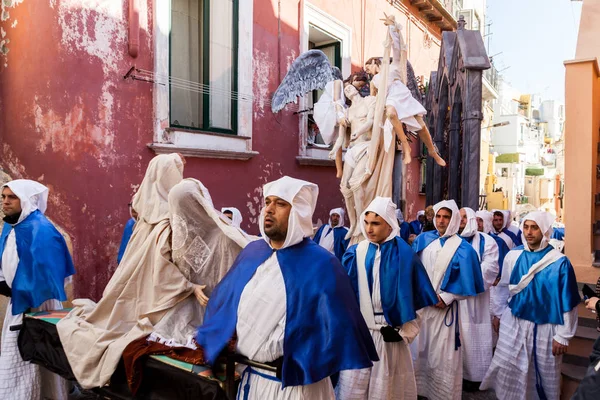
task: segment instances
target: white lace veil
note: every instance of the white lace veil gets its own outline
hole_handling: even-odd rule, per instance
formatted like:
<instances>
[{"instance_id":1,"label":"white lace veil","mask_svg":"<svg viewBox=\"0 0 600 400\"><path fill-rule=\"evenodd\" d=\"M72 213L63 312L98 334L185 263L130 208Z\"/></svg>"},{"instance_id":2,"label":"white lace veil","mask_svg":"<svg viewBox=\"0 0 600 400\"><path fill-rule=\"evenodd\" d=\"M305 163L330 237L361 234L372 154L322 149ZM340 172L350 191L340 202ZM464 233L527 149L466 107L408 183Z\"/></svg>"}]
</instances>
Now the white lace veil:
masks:
<instances>
[{"instance_id":1,"label":"white lace veil","mask_svg":"<svg viewBox=\"0 0 600 400\"><path fill-rule=\"evenodd\" d=\"M172 256L174 262L185 276L193 283L208 286L204 291L208 297L216 285L223 277L232 265L239 253L252 239L242 231L223 220L219 212L215 210L211 201L204 195L207 191L200 181L193 179L185 179L172 188L169 194L169 207L172 231Z\"/></svg>"}]
</instances>

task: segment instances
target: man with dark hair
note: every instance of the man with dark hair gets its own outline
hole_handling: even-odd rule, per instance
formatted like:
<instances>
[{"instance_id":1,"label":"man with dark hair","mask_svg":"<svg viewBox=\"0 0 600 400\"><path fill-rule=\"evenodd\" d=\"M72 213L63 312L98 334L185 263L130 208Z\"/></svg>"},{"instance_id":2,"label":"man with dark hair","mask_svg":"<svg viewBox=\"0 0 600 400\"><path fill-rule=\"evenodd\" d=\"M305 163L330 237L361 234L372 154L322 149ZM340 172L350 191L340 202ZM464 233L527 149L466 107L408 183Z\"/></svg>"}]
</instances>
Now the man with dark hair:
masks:
<instances>
[{"instance_id":1,"label":"man with dark hair","mask_svg":"<svg viewBox=\"0 0 600 400\"><path fill-rule=\"evenodd\" d=\"M478 257L473 247L458 235L460 224L460 212L454 200L440 202L434 206L436 230L420 234L413 244L413 250L419 255L437 293L438 302L435 306L426 308L421 311L421 332L415 341L413 356L415 360L415 373L419 395L431 399L456 400L461 399L463 370L461 341L459 337L460 325L458 301L484 292L484 284Z\"/></svg>"},{"instance_id":2,"label":"man with dark hair","mask_svg":"<svg viewBox=\"0 0 600 400\"><path fill-rule=\"evenodd\" d=\"M491 297L494 330L499 331L499 338L491 365L481 385L482 391L493 387L499 400L536 398L554 400L560 399L561 362L570 340L575 335L578 321L577 306L581 300L574 271L569 260L549 244L554 218L550 213L536 211L528 214L522 221L524 244L509 252L504 261L501 279Z\"/></svg>"},{"instance_id":3,"label":"man with dark hair","mask_svg":"<svg viewBox=\"0 0 600 400\"><path fill-rule=\"evenodd\" d=\"M419 333L417 310L437 303L437 296L421 262L408 245L398 236L399 232L396 215L396 207L390 198L376 197L362 214L362 232L366 239L349 249L344 256L343 264L350 277L360 305L361 312L366 321L376 346L380 361L375 363L372 369L348 371L341 372L337 392L337 400L356 399L384 400L391 399L409 399L418 397L409 345Z\"/></svg>"},{"instance_id":4,"label":"man with dark hair","mask_svg":"<svg viewBox=\"0 0 600 400\"><path fill-rule=\"evenodd\" d=\"M519 230L517 228L517 232L508 228L511 226L510 211L506 210L498 210L494 209L496 210L492 210L493 216L493 232L490 233L504 240L509 249L512 249L523 244L521 240L521 235Z\"/></svg>"},{"instance_id":5,"label":"man with dark hair","mask_svg":"<svg viewBox=\"0 0 600 400\"><path fill-rule=\"evenodd\" d=\"M232 336L237 333L237 351L252 360L277 366L278 373L248 366L243 373L239 392L240 398L267 400L282 399L331 400L334 396L332 383L329 378L343 370L370 368L378 358L371 336L362 316L349 280L336 257L309 239L312 234L312 217L318 197L318 188L315 184L285 176L264 186L263 192L265 203L259 219L259 226L263 239L252 242L240 253L230 271L212 293L202 326L198 329L196 340L203 349L208 362L213 364Z\"/></svg>"},{"instance_id":6,"label":"man with dark hair","mask_svg":"<svg viewBox=\"0 0 600 400\"><path fill-rule=\"evenodd\" d=\"M43 397L60 398L65 395L65 388L55 384L51 386L53 393L47 393L39 366L23 360L19 351L17 340L24 313L32 311L44 311L62 309L62 301L66 301L67 297L64 289L65 279L75 273L71 257L64 238L45 216L48 197L48 188L35 181L21 179L9 182L1 187L2 209L5 215L0 242L0 293L9 298L1 336L0 367L0 398L20 400L38 399Z\"/></svg>"}]
</instances>

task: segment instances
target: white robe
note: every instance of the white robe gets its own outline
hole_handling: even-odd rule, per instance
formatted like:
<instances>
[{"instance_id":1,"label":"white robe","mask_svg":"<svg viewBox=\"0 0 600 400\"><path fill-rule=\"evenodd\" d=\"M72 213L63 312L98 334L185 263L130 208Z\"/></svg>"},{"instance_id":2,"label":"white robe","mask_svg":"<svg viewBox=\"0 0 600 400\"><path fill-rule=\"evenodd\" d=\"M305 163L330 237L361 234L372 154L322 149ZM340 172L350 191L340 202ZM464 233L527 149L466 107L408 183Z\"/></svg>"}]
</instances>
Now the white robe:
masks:
<instances>
[{"instance_id":1,"label":"white robe","mask_svg":"<svg viewBox=\"0 0 600 400\"><path fill-rule=\"evenodd\" d=\"M521 254L522 250L510 251L505 258L501 279L492 296L491 305L492 314L501 318L498 344L490 367L481 385L482 391L493 387L499 400L521 400L538 398L536 390L535 370L533 364L533 335L534 323L514 316L508 307L508 303L511 298L508 286L511 274L517 260ZM539 371L541 373L544 390L548 400L558 400L560 396L560 368L562 361L562 356L556 357L552 355L552 341L555 340L561 344L568 345L577 328L577 308L563 314L564 325L544 324L537 327L537 355Z\"/></svg>"},{"instance_id":2,"label":"white robe","mask_svg":"<svg viewBox=\"0 0 600 400\"><path fill-rule=\"evenodd\" d=\"M409 345L419 333L419 325L417 320L413 320L402 325L400 333L403 338L403 342L391 343L386 343L379 330L370 330L380 361L374 363L374 367L358 370L341 371L336 393L337 400L393 400L416 399L417 395L415 377ZM371 299L374 313L383 313L380 286L380 273L381 253L379 248L376 253L373 269L373 293ZM384 315L375 315L375 323L379 325L387 325Z\"/></svg>"},{"instance_id":3,"label":"white robe","mask_svg":"<svg viewBox=\"0 0 600 400\"><path fill-rule=\"evenodd\" d=\"M1 339L0 362L0 399L23 400L35 400L45 398L56 400L61 399L66 399L68 391L66 382L56 374L51 373L44 368L32 363L23 360L19 351L17 342L19 331L10 331L10 326L22 324L23 314L12 315L12 300L7 305ZM1 262L0 280L5 280L9 287L11 287L18 267L19 259L17 252L15 232L13 229L7 238ZM62 304L57 300L48 300L39 307L40 311L62 309Z\"/></svg>"},{"instance_id":4,"label":"white robe","mask_svg":"<svg viewBox=\"0 0 600 400\"><path fill-rule=\"evenodd\" d=\"M460 400L462 393L462 346L455 350L455 322L449 313L455 314L455 309L450 306L453 302L467 298L438 290L437 292L448 306L444 309L439 309L433 306L427 307L419 311L421 322L421 331L411 346L414 360L414 365L418 394L432 400L440 399L445 400L453 399ZM421 260L429 276L433 283L434 269L438 254L443 249L437 239L424 249L421 254ZM446 326L445 319L449 322L453 322L451 326Z\"/></svg>"},{"instance_id":5,"label":"white robe","mask_svg":"<svg viewBox=\"0 0 600 400\"><path fill-rule=\"evenodd\" d=\"M475 382L481 382L491 363L492 357L492 329L490 313L490 289L498 275L499 269L498 261L499 253L498 247L494 239L488 235L481 233L476 233L480 239L474 238L472 244L481 260L481 268L485 292L473 297L469 297L459 302L459 313L463 359L463 375L464 379ZM479 254L479 240L485 240L484 252L483 257Z\"/></svg>"},{"instance_id":6,"label":"white robe","mask_svg":"<svg viewBox=\"0 0 600 400\"><path fill-rule=\"evenodd\" d=\"M238 307L238 319L236 327L238 338L238 352L252 360L260 362L271 362L283 356L283 350L286 321L286 294L285 285L275 251L270 258L260 265L253 276L243 290ZM243 373L238 392L238 398L243 398L249 383L249 400L330 400L335 398L331 381L328 377L311 385L287 387L281 391L281 382L262 377L254 373ZM275 379L275 374L267 371L252 368L262 374L271 376Z\"/></svg>"},{"instance_id":7,"label":"white robe","mask_svg":"<svg viewBox=\"0 0 600 400\"><path fill-rule=\"evenodd\" d=\"M327 250L331 253L333 254L334 252L334 231L332 227L328 224L323 228L323 230L319 241L319 245Z\"/></svg>"},{"instance_id":8,"label":"white robe","mask_svg":"<svg viewBox=\"0 0 600 400\"><path fill-rule=\"evenodd\" d=\"M506 244L511 251L514 247L516 247L515 243L513 241L510 236L503 232L500 232L500 233L496 235L499 236Z\"/></svg>"}]
</instances>

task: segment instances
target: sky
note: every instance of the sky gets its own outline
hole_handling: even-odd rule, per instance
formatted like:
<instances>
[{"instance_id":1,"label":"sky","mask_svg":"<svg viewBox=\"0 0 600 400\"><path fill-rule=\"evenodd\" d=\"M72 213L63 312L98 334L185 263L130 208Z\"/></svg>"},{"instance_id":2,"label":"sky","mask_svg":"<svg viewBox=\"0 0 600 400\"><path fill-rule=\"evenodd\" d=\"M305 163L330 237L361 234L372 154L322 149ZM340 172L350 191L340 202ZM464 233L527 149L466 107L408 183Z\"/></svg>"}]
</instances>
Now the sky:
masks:
<instances>
[{"instance_id":1,"label":"sky","mask_svg":"<svg viewBox=\"0 0 600 400\"><path fill-rule=\"evenodd\" d=\"M522 93L539 94L543 100L550 99L564 102L564 88L565 70L563 62L575 58L576 43L582 3L569 0L487 0L486 24L493 23L488 29L492 34L490 38L489 56L493 56L494 64L509 84ZM488 37L483 37L487 46Z\"/></svg>"}]
</instances>

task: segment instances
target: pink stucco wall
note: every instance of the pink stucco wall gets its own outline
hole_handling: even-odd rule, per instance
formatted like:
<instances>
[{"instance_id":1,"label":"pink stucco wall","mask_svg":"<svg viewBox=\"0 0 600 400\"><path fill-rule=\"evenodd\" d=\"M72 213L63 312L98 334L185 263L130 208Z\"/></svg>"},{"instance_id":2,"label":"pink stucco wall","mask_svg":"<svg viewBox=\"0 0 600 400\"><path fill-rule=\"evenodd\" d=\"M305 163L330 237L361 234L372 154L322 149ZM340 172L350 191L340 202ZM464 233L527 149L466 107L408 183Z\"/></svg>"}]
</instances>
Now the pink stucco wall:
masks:
<instances>
[{"instance_id":1,"label":"pink stucco wall","mask_svg":"<svg viewBox=\"0 0 600 400\"><path fill-rule=\"evenodd\" d=\"M75 296L98 299L116 267L116 255L123 225L128 218L127 204L142 178L146 165L153 155L146 145L152 141L153 127L152 84L124 81L122 77L132 65L153 70L152 1L140 0L140 50L135 60L127 52L127 1L92 2L81 0L18 0L1 23L5 45L9 50L0 61L0 166L15 178L36 179L51 188L50 202L47 214L69 233L73 241L77 274L75 281ZM328 210L343 204L333 167L300 166L296 160L298 153L298 117L287 111L275 116L268 110L254 105L253 150L260 154L247 161L190 158L186 166L185 176L200 179L209 189L216 206L237 206L245 216L244 228L254 234L262 184L286 174L319 184L321 194L314 220L327 220ZM277 35L277 1L254 1L254 91L274 92L282 77L277 77L277 48L281 48L282 76L299 52L299 1L282 1L281 35ZM359 68L364 58L377 55L384 33L379 19L384 10L393 11L386 1L367 2L364 29L355 27L361 10L347 7L342 0L320 0L313 3L353 28L352 68ZM412 26L409 58L418 73L427 76L437 65L439 46L423 47L423 32ZM424 197L418 195L418 161L414 160L409 169L408 216L413 216L423 205ZM359 51L364 41L365 52Z\"/></svg>"}]
</instances>

